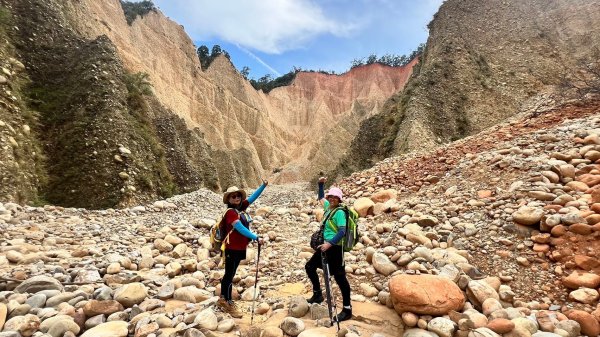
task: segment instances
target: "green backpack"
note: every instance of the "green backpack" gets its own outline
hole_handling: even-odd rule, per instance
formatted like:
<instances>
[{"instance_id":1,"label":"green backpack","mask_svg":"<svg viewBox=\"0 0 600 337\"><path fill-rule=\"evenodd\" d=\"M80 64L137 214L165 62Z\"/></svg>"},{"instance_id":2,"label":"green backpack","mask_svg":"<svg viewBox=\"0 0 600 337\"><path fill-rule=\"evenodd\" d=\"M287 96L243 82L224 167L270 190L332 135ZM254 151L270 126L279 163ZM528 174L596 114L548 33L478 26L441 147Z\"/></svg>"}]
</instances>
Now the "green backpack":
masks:
<instances>
[{"instance_id":1,"label":"green backpack","mask_svg":"<svg viewBox=\"0 0 600 337\"><path fill-rule=\"evenodd\" d=\"M336 211L340 210L344 211L346 218L346 232L341 244L345 252L348 252L352 250L360 239L360 236L357 223L358 223L359 214L353 208L343 204L330 213L327 219L331 219ZM327 223L333 231L337 233L338 229L334 222L332 220L328 220Z\"/></svg>"}]
</instances>

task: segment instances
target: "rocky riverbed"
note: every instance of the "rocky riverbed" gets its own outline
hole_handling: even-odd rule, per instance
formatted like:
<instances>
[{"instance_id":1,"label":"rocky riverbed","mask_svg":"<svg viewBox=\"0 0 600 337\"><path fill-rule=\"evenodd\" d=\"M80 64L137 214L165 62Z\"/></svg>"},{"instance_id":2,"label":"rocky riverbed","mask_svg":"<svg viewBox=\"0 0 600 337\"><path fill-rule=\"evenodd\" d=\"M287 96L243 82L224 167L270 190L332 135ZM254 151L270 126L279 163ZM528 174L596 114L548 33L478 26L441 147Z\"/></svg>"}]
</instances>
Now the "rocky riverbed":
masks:
<instances>
[{"instance_id":1,"label":"rocky riverbed","mask_svg":"<svg viewBox=\"0 0 600 337\"><path fill-rule=\"evenodd\" d=\"M600 127L600 109L567 108L517 120L490 131L441 148L434 152L387 159L368 171L358 172L339 183L361 216L359 225L362 235L359 245L345 257L347 274L352 285L354 318L342 324L342 336L468 337L495 336L575 337L600 335L600 254ZM220 195L203 190L147 205L125 209L100 211L0 204L0 337L17 336L142 336L335 336L337 330L330 325L325 305L307 305L310 289L303 266L312 253L308 240L322 214L316 205L314 188L304 184L269 186L251 209L255 228L267 241L260 255L258 286L254 322L249 322L255 283L256 247L251 247L235 278L234 296L246 315L241 319L233 319L216 307L223 270L216 255L209 250L208 231L224 210Z\"/></svg>"}]
</instances>

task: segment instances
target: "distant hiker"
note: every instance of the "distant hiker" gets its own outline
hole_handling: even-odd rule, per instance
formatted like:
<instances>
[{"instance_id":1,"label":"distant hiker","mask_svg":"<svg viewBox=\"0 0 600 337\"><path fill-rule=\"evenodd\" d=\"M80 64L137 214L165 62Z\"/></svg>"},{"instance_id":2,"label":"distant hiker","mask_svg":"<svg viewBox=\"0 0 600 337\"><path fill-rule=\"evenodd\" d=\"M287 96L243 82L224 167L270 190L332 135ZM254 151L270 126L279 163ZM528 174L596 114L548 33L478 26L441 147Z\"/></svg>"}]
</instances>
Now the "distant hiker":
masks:
<instances>
[{"instance_id":1,"label":"distant hiker","mask_svg":"<svg viewBox=\"0 0 600 337\"><path fill-rule=\"evenodd\" d=\"M312 284L313 288L313 294L307 303L320 303L324 300L317 271L317 269L323 266L321 257L321 253L324 253L329 266L330 271L339 287L341 291L343 299L343 309L337 316L337 322L348 320L352 317L351 296L351 288L346 276L344 261L343 256L344 252L341 243L346 231L346 216L344 212L339 210L338 208L343 200L343 194L341 189L333 187L329 189L326 195L324 193L324 184L327 178L321 177L318 182L318 200L322 203L325 212L323 217L321 238L317 238L323 242L314 247L316 251L305 266L306 273ZM311 238L311 246L313 246L313 238Z\"/></svg>"},{"instance_id":2,"label":"distant hiker","mask_svg":"<svg viewBox=\"0 0 600 337\"><path fill-rule=\"evenodd\" d=\"M242 313L232 300L232 285L235 274L239 265L242 260L246 259L246 250L250 241L257 241L259 245L264 241L255 233L250 230L251 218L246 212L247 208L259 197L269 182L264 180L262 185L247 199L245 191L234 186L228 188L223 197L223 202L227 205L228 209L224 215L222 220L226 235L224 242L225 247L224 252L224 258L225 272L221 282L221 296L217 303L226 312L235 318L242 318Z\"/></svg>"}]
</instances>

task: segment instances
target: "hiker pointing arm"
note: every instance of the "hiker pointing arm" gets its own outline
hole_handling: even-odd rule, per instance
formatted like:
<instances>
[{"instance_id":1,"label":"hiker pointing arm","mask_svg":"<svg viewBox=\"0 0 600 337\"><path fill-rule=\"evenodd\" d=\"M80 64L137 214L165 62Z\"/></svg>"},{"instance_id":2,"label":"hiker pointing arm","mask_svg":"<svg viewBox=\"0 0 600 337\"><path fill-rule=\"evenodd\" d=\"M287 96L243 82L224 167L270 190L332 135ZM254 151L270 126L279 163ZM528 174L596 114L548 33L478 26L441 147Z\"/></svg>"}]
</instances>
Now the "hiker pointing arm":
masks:
<instances>
[{"instance_id":1,"label":"hiker pointing arm","mask_svg":"<svg viewBox=\"0 0 600 337\"><path fill-rule=\"evenodd\" d=\"M230 314L233 318L242 318L242 313L233 301L232 294L232 286L234 277L241 261L246 259L246 255L247 247L250 241L257 241L262 245L262 239L255 233L250 230L252 219L246 212L247 208L257 199L268 184L268 182L263 180L263 184L247 199L245 191L234 186L227 189L223 196L223 201L227 206L227 210L222 221L224 226L224 230L227 234L223 242L223 252L225 264L225 272L221 280L221 296L217 303L225 312Z\"/></svg>"},{"instance_id":2,"label":"hiker pointing arm","mask_svg":"<svg viewBox=\"0 0 600 337\"><path fill-rule=\"evenodd\" d=\"M262 184L256 191L254 191L247 200L249 204L251 204L255 202L262 193L267 185L268 185L268 181L263 179Z\"/></svg>"},{"instance_id":3,"label":"hiker pointing arm","mask_svg":"<svg viewBox=\"0 0 600 337\"><path fill-rule=\"evenodd\" d=\"M341 204L344 199L341 189L334 187L330 188L326 194L324 192L325 177L321 177L318 181L318 199L324 208L324 218L321 224L321 230L315 234L321 235L324 243L316 247L315 252L306 264L305 269L313 288L313 296L307 300L309 304L316 303L320 303L324 300L317 272L317 269L323 269L323 256L327 262L329 270L334 277L340 289L343 299L343 310L337 315L336 319L338 322L350 319L352 317L351 296L351 288L346 276L343 249L341 242L346 232L347 224L346 215Z\"/></svg>"},{"instance_id":4,"label":"hiker pointing arm","mask_svg":"<svg viewBox=\"0 0 600 337\"><path fill-rule=\"evenodd\" d=\"M240 221L240 216L235 212L228 212L226 215L228 222L233 224L233 229L235 230L245 237L253 241L259 241L262 245L262 241L257 234L253 232L247 227L243 225L242 221ZM247 198L242 204L247 201L248 205L247 207L256 201L260 196L269 182L264 179L262 185Z\"/></svg>"}]
</instances>

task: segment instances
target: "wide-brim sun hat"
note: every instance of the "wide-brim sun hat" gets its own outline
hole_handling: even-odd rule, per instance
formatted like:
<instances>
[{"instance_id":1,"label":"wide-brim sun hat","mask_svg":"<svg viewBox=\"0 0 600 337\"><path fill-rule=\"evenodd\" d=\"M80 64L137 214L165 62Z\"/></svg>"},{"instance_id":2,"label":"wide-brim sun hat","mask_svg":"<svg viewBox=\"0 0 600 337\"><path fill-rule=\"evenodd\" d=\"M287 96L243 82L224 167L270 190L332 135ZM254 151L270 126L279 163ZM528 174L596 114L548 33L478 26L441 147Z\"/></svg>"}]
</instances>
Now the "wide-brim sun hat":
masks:
<instances>
[{"instance_id":1,"label":"wide-brim sun hat","mask_svg":"<svg viewBox=\"0 0 600 337\"><path fill-rule=\"evenodd\" d=\"M333 196L337 197L341 202L343 199L343 193L341 189L336 187L334 187L329 189L325 196L327 197L329 196Z\"/></svg>"},{"instance_id":2,"label":"wide-brim sun hat","mask_svg":"<svg viewBox=\"0 0 600 337\"><path fill-rule=\"evenodd\" d=\"M229 196L234 193L240 193L242 196L242 200L245 200L247 195L245 191L243 189L239 189L239 188L235 186L230 186L224 194L223 197L223 201L226 205L228 202Z\"/></svg>"}]
</instances>

